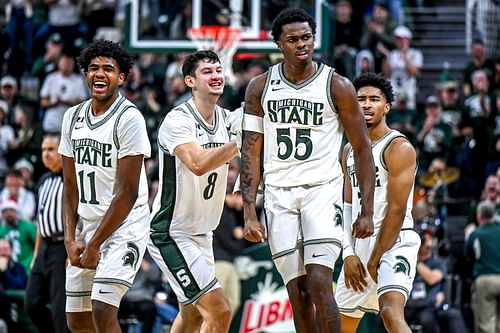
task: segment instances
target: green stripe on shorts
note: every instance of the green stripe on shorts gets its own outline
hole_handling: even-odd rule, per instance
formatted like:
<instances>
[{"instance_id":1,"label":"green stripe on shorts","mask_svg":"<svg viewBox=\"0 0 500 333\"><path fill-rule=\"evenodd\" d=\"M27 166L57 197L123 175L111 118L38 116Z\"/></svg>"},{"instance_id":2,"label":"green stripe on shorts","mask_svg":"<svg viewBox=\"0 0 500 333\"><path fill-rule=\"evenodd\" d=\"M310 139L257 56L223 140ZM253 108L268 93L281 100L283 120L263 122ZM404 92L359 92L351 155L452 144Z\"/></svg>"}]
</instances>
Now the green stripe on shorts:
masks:
<instances>
[{"instance_id":1,"label":"green stripe on shorts","mask_svg":"<svg viewBox=\"0 0 500 333\"><path fill-rule=\"evenodd\" d=\"M176 172L175 157L164 154L163 175L163 179L161 198L161 208L151 221L151 226L152 232L150 237L154 245L158 248L163 260L188 299L194 301L200 296L202 291L191 272L187 263L179 248L170 235L169 230L173 215L176 198Z\"/></svg>"}]
</instances>

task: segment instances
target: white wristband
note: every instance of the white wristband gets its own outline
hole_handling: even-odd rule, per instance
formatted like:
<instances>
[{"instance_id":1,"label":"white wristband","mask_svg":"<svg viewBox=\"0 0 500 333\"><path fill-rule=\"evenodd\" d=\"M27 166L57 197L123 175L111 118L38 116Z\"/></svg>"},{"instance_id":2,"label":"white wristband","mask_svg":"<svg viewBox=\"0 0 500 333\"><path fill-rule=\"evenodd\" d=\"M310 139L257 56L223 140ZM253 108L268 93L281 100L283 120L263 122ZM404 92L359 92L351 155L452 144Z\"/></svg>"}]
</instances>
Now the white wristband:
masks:
<instances>
[{"instance_id":1,"label":"white wristband","mask_svg":"<svg viewBox=\"0 0 500 333\"><path fill-rule=\"evenodd\" d=\"M352 245L352 204L350 203L344 202L343 207L343 223L344 227L343 240L343 250L342 257L344 261L347 256L355 255Z\"/></svg>"},{"instance_id":2,"label":"white wristband","mask_svg":"<svg viewBox=\"0 0 500 333\"><path fill-rule=\"evenodd\" d=\"M243 116L243 120L242 129L245 131L250 131L264 134L263 122L263 118L253 115L248 114L244 114Z\"/></svg>"}]
</instances>

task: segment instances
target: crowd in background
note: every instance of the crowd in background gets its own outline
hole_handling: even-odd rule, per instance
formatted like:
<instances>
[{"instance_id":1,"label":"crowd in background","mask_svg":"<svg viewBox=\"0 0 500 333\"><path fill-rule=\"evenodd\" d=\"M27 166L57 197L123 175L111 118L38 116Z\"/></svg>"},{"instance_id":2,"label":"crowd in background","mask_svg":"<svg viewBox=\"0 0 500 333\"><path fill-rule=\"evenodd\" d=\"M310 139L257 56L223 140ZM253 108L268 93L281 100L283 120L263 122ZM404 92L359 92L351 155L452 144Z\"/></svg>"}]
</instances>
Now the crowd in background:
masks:
<instances>
[{"instance_id":1,"label":"crowd in background","mask_svg":"<svg viewBox=\"0 0 500 333\"><path fill-rule=\"evenodd\" d=\"M463 64L463 77L435 82L435 93L418 100L418 78L426 55L411 46L412 32L396 14L404 3L397 1L359 1L337 0L330 3L331 15L332 43L324 54L317 54L316 58L335 67L339 73L351 79L366 71L383 72L392 82L395 92L395 102L388 116L388 123L408 136L418 150L418 168L415 192L415 219L422 232L424 244L446 259L447 266L432 261L431 265L442 270L436 293L445 290L446 271L457 273L462 281L473 278L472 268L466 272L453 266L461 258L446 239L447 218L452 215L464 216L470 232L478 224L476 208L480 201L485 200L492 203L495 209L493 220L500 218L500 49L492 52L487 41L478 33L473 40L469 62ZM8 257L9 264L0 263L0 281L4 290L23 290L30 271L36 235L37 182L46 171L41 160L41 145L44 134L60 132L64 111L89 97L88 87L75 62L76 55L93 39L109 35L109 30L122 33L125 1L97 0L0 0L0 8L6 8L0 15L0 208L1 215L0 238L8 238L11 242L0 242L0 258ZM181 67L185 54L139 53L135 65L121 93L135 103L145 116L152 147L152 156L147 162L152 199L157 185L157 155L156 132L160 121L170 109L188 99L191 95L184 83ZM184 38L190 23L191 1L169 1L169 8L163 8L165 1L141 1L143 14L142 33L161 38ZM158 327L157 311L167 321L175 317L175 310L158 304L175 304L175 300L161 301L156 292L169 293L152 261L145 260L141 268L144 273L137 278L137 290L123 300L137 305L124 308L150 315L146 327ZM229 192L220 235L216 235L216 259L228 263L248 245L242 239L242 203ZM248 58L235 58L233 64L236 80L231 86L227 86L221 102L224 107L235 110L243 100L246 87L250 79L266 71L272 61L269 55L258 54ZM266 14L269 25L273 14L287 6L286 1L263 1L270 7ZM224 6L217 8L219 1L205 1L219 15L212 16L215 24L224 22ZM405 5L434 5L425 1L408 1ZM430 254L422 254L422 263L429 260ZM437 308L442 305L435 302L424 306ZM0 308L0 312L10 314L10 310ZM235 164L230 170L239 170Z\"/></svg>"}]
</instances>

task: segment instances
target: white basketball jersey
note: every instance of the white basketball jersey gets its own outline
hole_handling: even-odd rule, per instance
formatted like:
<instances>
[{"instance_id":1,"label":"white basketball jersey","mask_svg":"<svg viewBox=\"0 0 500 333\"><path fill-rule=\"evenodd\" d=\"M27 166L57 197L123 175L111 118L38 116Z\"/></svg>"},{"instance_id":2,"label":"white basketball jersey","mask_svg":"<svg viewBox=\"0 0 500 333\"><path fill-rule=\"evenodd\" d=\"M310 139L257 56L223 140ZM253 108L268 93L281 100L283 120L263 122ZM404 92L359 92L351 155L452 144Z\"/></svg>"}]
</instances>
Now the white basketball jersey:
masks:
<instances>
[{"instance_id":1,"label":"white basketball jersey","mask_svg":"<svg viewBox=\"0 0 500 333\"><path fill-rule=\"evenodd\" d=\"M331 85L334 69L326 65L319 63L316 73L303 83L297 85L287 80L283 71L283 63L272 66L269 70L261 102L264 112L264 184L281 187L322 184L342 175L342 170L338 158L342 143L343 129L339 121L339 116L334 107L331 95Z\"/></svg>"},{"instance_id":2,"label":"white basketball jersey","mask_svg":"<svg viewBox=\"0 0 500 333\"><path fill-rule=\"evenodd\" d=\"M374 214L373 219L375 231L374 234L378 233L382 222L386 214L388 205L387 195L388 173L384 158L384 153L389 144L396 138L406 136L395 130L391 130L376 142L372 144L372 151L375 167L376 179L375 179L374 202ZM358 181L355 174L353 150L351 149L348 154L346 164L348 173L350 178L352 193L352 221L355 221L361 210L361 195ZM402 229L409 228L413 228L413 219L411 214L413 202L413 187L407 199L407 207Z\"/></svg>"},{"instance_id":3,"label":"white basketball jersey","mask_svg":"<svg viewBox=\"0 0 500 333\"><path fill-rule=\"evenodd\" d=\"M217 106L214 112L213 124L207 124L197 110L194 103L192 98L169 112L159 128L158 136L159 150L159 184L158 193L154 201L151 226L154 230L168 231L172 235L197 235L209 233L216 228L219 222L223 207L225 198L228 168L228 164L223 165L200 176L196 176L174 153L175 148L180 145L191 142L199 143L202 148L207 149L221 146L229 142L229 136L224 120L227 111Z\"/></svg>"},{"instance_id":4,"label":"white basketball jersey","mask_svg":"<svg viewBox=\"0 0 500 333\"><path fill-rule=\"evenodd\" d=\"M114 196L117 173L117 163L120 158L132 155L142 155L146 158L150 156L151 149L143 116L133 103L119 95L107 111L102 115L96 117L91 114L91 99L69 109L64 115L59 153L74 159L79 196L77 214L85 219L93 220L102 218L108 209ZM138 197L135 203L134 208L148 203L148 188L145 170L143 164L140 179Z\"/></svg>"}]
</instances>

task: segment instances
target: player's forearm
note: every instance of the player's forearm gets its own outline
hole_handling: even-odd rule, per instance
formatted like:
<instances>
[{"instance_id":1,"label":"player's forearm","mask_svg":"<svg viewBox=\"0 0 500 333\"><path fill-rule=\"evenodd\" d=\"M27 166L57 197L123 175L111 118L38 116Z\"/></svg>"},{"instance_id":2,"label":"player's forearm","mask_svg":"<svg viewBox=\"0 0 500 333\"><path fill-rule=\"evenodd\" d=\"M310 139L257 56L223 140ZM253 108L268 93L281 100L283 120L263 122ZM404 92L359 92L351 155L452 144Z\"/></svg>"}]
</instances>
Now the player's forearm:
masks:
<instances>
[{"instance_id":1,"label":"player's forearm","mask_svg":"<svg viewBox=\"0 0 500 333\"><path fill-rule=\"evenodd\" d=\"M240 173L241 189L244 213L247 214L253 212L249 214L255 214L256 198L258 187L261 177L261 164L262 134L244 131L243 136Z\"/></svg>"},{"instance_id":2,"label":"player's forearm","mask_svg":"<svg viewBox=\"0 0 500 333\"><path fill-rule=\"evenodd\" d=\"M383 254L392 248L396 241L398 237L402 227L404 219L404 214L387 212L386 216L382 222L371 257L379 261Z\"/></svg>"},{"instance_id":3,"label":"player's forearm","mask_svg":"<svg viewBox=\"0 0 500 333\"><path fill-rule=\"evenodd\" d=\"M65 181L63 188L63 203L62 207L63 211L64 231L64 239L66 243L75 241L76 226L78 219L77 215L78 199L78 190L66 182Z\"/></svg>"},{"instance_id":4,"label":"player's forearm","mask_svg":"<svg viewBox=\"0 0 500 333\"><path fill-rule=\"evenodd\" d=\"M355 155L355 168L356 176L359 181L359 186L362 199L361 214L365 216L373 216L373 209L374 201L373 201L375 182L375 168L370 146L361 148Z\"/></svg>"},{"instance_id":5,"label":"player's forearm","mask_svg":"<svg viewBox=\"0 0 500 333\"><path fill-rule=\"evenodd\" d=\"M100 247L101 244L108 239L113 232L121 225L128 215L136 202L138 195L137 190L120 190L114 197L107 211L95 232L93 236L89 241L88 246Z\"/></svg>"},{"instance_id":6,"label":"player's forearm","mask_svg":"<svg viewBox=\"0 0 500 333\"><path fill-rule=\"evenodd\" d=\"M241 190L243 202L243 208L245 219L250 218L256 218L256 199L258 187L260 180L260 167L256 166L254 162L246 163L242 162L242 165L240 171L241 186Z\"/></svg>"},{"instance_id":7,"label":"player's forearm","mask_svg":"<svg viewBox=\"0 0 500 333\"><path fill-rule=\"evenodd\" d=\"M215 169L227 163L235 157L238 156L238 149L235 141L230 141L232 142L227 143L220 147L207 149L203 149L201 153L195 161L193 161L193 166L192 170L197 176L201 176L207 172Z\"/></svg>"}]
</instances>

